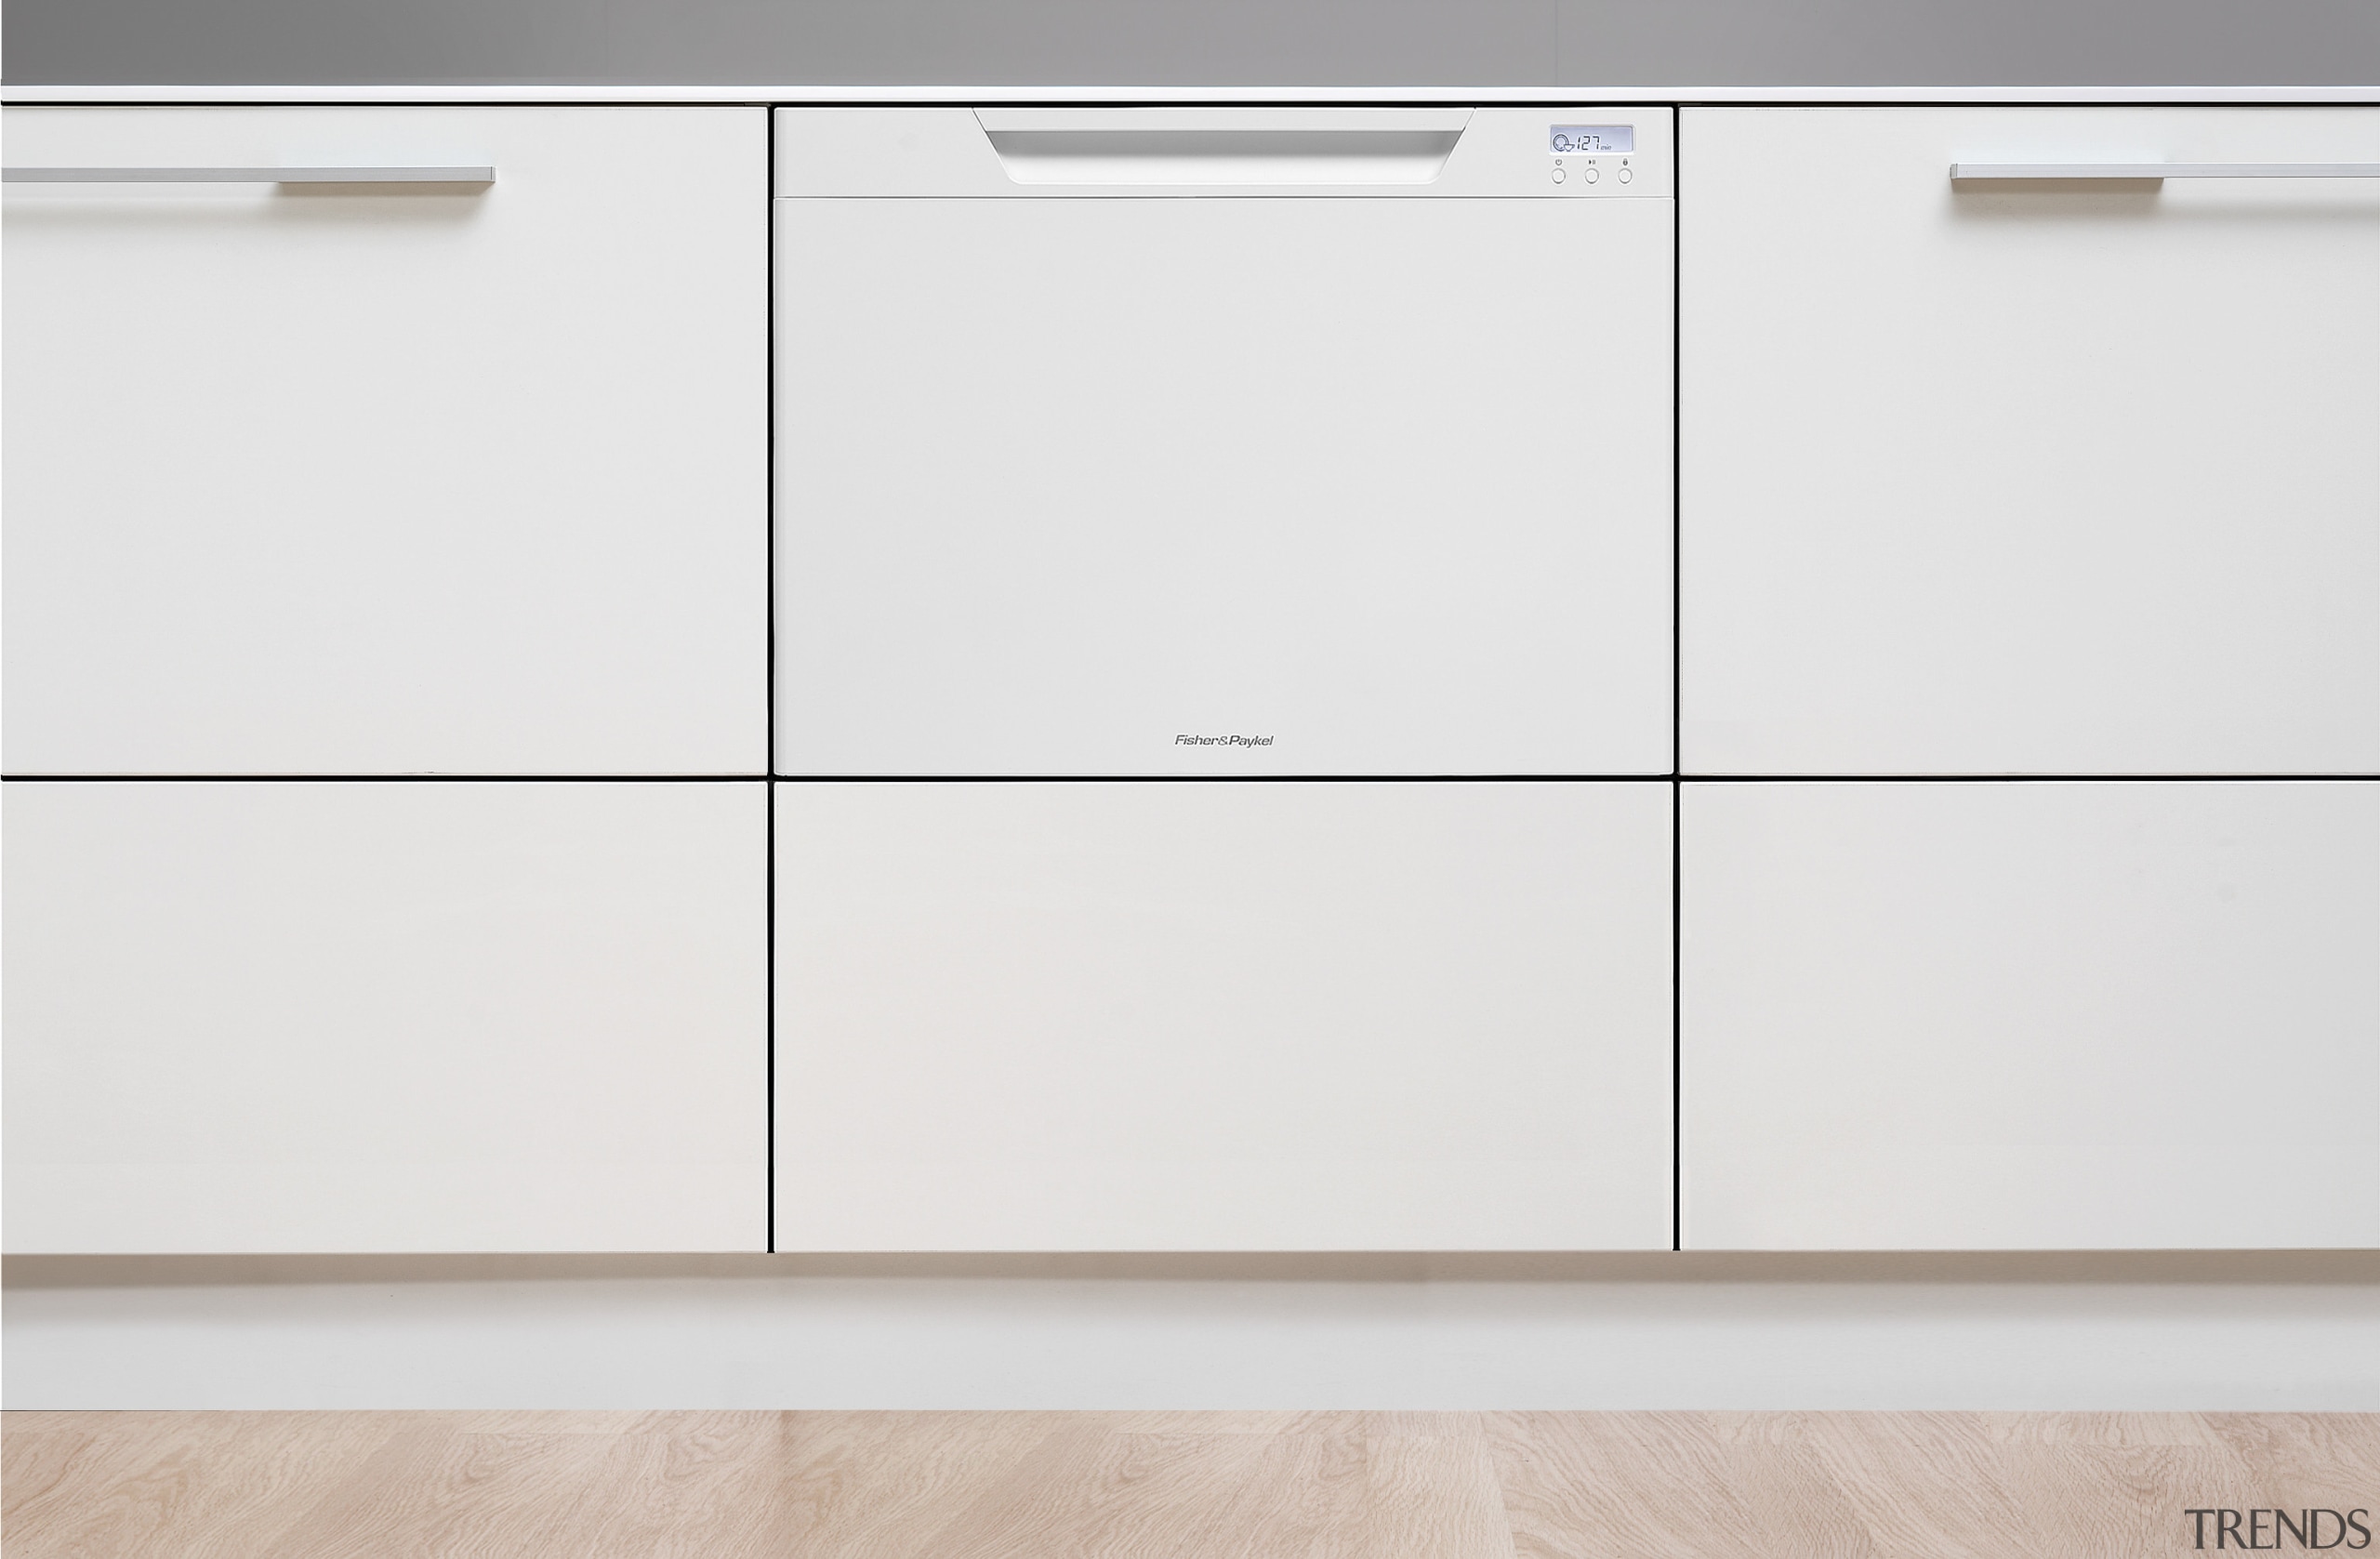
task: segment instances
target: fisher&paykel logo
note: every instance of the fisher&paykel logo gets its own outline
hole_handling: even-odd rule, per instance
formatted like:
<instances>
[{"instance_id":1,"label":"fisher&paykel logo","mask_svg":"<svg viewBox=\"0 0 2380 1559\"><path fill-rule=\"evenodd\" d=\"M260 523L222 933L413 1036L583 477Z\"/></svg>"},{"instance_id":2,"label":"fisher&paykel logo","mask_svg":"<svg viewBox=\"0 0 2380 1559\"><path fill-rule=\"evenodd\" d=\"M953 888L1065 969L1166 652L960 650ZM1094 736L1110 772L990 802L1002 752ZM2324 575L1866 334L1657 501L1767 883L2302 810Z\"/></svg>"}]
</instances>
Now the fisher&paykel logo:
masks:
<instances>
[{"instance_id":1,"label":"fisher&paykel logo","mask_svg":"<svg viewBox=\"0 0 2380 1559\"><path fill-rule=\"evenodd\" d=\"M1177 733L1173 739L1176 746L1264 747L1272 746L1276 738L1272 735L1206 735Z\"/></svg>"},{"instance_id":2,"label":"fisher&paykel logo","mask_svg":"<svg viewBox=\"0 0 2380 1559\"><path fill-rule=\"evenodd\" d=\"M2360 1508L2344 1512L2322 1508L2290 1511L2274 1508L2188 1508L2183 1513L2193 1522L2194 1548L2201 1550L2281 1550L2284 1533L2297 1549L2354 1551L2368 1548L2372 1541L2369 1510Z\"/></svg>"}]
</instances>

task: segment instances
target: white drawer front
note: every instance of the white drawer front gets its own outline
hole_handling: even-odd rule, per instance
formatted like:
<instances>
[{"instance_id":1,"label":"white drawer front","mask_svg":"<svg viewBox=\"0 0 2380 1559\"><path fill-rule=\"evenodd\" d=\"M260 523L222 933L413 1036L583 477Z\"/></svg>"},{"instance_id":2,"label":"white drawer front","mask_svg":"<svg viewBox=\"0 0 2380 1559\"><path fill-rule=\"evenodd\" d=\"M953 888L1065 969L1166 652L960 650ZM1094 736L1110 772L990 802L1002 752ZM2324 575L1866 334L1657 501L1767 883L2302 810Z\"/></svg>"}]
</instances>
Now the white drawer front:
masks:
<instances>
[{"instance_id":1,"label":"white drawer front","mask_svg":"<svg viewBox=\"0 0 2380 1559\"><path fill-rule=\"evenodd\" d=\"M1659 784L813 784L777 786L777 1235L779 1249L1668 1249L1671 1237L1670 787Z\"/></svg>"},{"instance_id":2,"label":"white drawer front","mask_svg":"<svg viewBox=\"0 0 2380 1559\"><path fill-rule=\"evenodd\" d=\"M493 185L11 184L7 187L6 762L15 773L757 773L766 765L765 114L744 109L398 108L10 108L5 119L12 167L492 165Z\"/></svg>"},{"instance_id":3,"label":"white drawer front","mask_svg":"<svg viewBox=\"0 0 2380 1559\"><path fill-rule=\"evenodd\" d=\"M760 782L627 784L24 782L7 788L7 1234L11 1251L752 1250L765 1245L765 801Z\"/></svg>"},{"instance_id":4,"label":"white drawer front","mask_svg":"<svg viewBox=\"0 0 2380 1559\"><path fill-rule=\"evenodd\" d=\"M1683 817L1684 1237L1689 1249L2365 1247L2380 1244L2380 1138L2370 1122L2380 1059L2380 781L2232 783L1709 784L1687 786Z\"/></svg>"},{"instance_id":5,"label":"white drawer front","mask_svg":"<svg viewBox=\"0 0 2380 1559\"><path fill-rule=\"evenodd\" d=\"M2380 178L2260 178L1951 183L1952 163L2380 164L2380 109L1689 110L1682 126L1682 748L1687 772L1732 773L2360 773L2380 771Z\"/></svg>"},{"instance_id":6,"label":"white drawer front","mask_svg":"<svg viewBox=\"0 0 2380 1559\"><path fill-rule=\"evenodd\" d=\"M779 199L777 764L802 775L1260 775L1666 773L1672 766L1672 206L1660 198L1567 199L1537 181L1544 198L1236 197ZM879 149L945 123L932 111L815 111L864 124ZM1544 180L1543 116L1525 165ZM1648 149L1667 114L1643 116Z\"/></svg>"}]
</instances>

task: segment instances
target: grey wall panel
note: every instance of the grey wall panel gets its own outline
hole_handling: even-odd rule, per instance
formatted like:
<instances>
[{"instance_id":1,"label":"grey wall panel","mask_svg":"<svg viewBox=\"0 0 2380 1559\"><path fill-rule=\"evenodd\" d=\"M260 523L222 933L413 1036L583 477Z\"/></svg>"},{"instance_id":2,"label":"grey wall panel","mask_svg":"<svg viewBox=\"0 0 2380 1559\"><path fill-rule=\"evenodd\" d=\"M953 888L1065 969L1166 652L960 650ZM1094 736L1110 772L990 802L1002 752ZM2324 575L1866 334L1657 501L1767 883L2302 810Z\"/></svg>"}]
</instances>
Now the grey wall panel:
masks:
<instances>
[{"instance_id":1,"label":"grey wall panel","mask_svg":"<svg viewBox=\"0 0 2380 1559\"><path fill-rule=\"evenodd\" d=\"M2380 0L1560 0L1557 80L1566 85L1728 86L2354 86L2380 82Z\"/></svg>"},{"instance_id":2,"label":"grey wall panel","mask_svg":"<svg viewBox=\"0 0 2380 1559\"><path fill-rule=\"evenodd\" d=\"M2380 83L2380 2L2349 0L9 0L7 79L11 85L384 85L543 84L1155 86L2322 86Z\"/></svg>"},{"instance_id":3,"label":"grey wall panel","mask_svg":"<svg viewBox=\"0 0 2380 1559\"><path fill-rule=\"evenodd\" d=\"M9 0L9 83L420 84L588 82L656 84L1298 86L1552 85L1555 0Z\"/></svg>"}]
</instances>

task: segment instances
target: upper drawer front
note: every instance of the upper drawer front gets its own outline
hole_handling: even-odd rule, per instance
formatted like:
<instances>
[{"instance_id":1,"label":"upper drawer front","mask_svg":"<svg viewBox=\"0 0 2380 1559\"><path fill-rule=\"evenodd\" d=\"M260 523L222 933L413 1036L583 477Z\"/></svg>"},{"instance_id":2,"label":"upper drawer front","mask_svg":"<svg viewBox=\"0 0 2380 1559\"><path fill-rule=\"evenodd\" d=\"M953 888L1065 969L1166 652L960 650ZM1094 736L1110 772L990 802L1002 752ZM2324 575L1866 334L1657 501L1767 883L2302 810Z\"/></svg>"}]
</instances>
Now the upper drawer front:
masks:
<instances>
[{"instance_id":1,"label":"upper drawer front","mask_svg":"<svg viewBox=\"0 0 2380 1559\"><path fill-rule=\"evenodd\" d=\"M2380 615L2371 604L2380 548L2380 178L2266 177L1951 181L1951 165L2220 165L2262 175L2380 161L2380 112L2370 110L1696 110L1681 125L1689 198L1682 204L1683 755L1688 770L1723 773L2368 773L2380 766Z\"/></svg>"},{"instance_id":2,"label":"upper drawer front","mask_svg":"<svg viewBox=\"0 0 2380 1559\"><path fill-rule=\"evenodd\" d=\"M10 168L159 169L216 181L8 183L7 200L7 763L14 773L737 773L765 763L765 114L740 109L9 109ZM281 167L493 168L494 182L266 183L224 177Z\"/></svg>"}]
</instances>

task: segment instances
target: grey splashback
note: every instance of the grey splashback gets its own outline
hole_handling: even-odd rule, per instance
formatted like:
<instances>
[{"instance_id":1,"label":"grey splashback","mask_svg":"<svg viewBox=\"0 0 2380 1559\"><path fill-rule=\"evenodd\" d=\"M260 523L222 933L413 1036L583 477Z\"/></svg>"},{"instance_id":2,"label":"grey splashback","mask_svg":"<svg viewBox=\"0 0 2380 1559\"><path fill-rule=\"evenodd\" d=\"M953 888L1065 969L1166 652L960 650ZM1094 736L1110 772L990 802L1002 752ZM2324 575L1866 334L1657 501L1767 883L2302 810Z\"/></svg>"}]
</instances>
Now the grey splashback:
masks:
<instances>
[{"instance_id":1,"label":"grey splashback","mask_svg":"<svg viewBox=\"0 0 2380 1559\"><path fill-rule=\"evenodd\" d=\"M8 0L7 80L11 85L716 85L1266 87L1954 87L2357 86L2380 83L2380 0Z\"/></svg>"}]
</instances>

